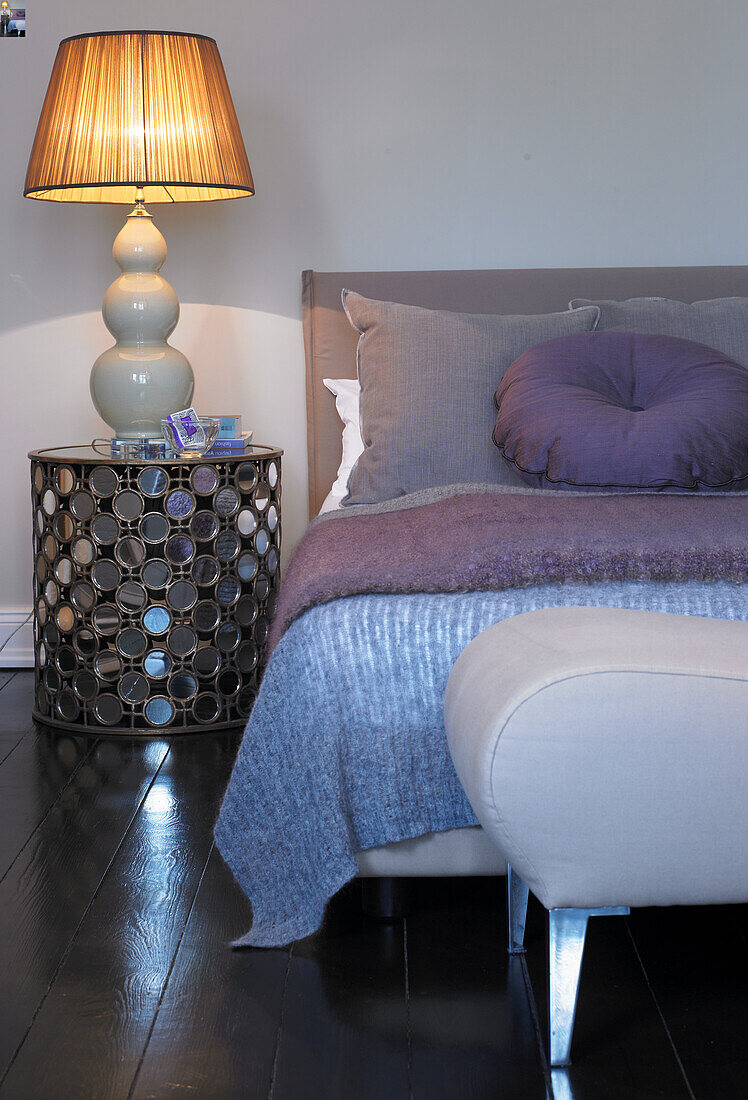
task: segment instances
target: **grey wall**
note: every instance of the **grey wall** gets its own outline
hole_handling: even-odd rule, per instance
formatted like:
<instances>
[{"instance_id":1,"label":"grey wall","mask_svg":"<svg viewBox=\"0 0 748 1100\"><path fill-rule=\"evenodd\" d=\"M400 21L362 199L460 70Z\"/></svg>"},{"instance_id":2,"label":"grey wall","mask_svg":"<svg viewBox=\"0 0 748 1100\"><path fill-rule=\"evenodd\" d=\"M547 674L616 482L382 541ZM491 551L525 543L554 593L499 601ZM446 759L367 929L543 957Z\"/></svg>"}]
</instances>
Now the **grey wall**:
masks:
<instances>
[{"instance_id":1,"label":"grey wall","mask_svg":"<svg viewBox=\"0 0 748 1100\"><path fill-rule=\"evenodd\" d=\"M298 538L306 518L303 362L299 316L299 271L306 266L329 269L746 263L748 224L746 131L748 5L742 0L709 5L691 0L466 0L278 0L250 5L244 0L128 0L78 0L73 4L36 0L28 7L27 38L0 42L0 195L0 403L4 518L1 534L0 611L10 622L30 601L26 450L105 432L88 402L89 363L110 340L97 315L104 289L117 273L109 251L125 210L29 202L20 197L27 157L57 43L64 35L99 29L149 28L205 31L218 39L259 191L255 199L154 210L170 249L165 273L185 305L173 342L194 360L198 404L241 409L259 437L286 447L284 506L286 548Z\"/></svg>"}]
</instances>

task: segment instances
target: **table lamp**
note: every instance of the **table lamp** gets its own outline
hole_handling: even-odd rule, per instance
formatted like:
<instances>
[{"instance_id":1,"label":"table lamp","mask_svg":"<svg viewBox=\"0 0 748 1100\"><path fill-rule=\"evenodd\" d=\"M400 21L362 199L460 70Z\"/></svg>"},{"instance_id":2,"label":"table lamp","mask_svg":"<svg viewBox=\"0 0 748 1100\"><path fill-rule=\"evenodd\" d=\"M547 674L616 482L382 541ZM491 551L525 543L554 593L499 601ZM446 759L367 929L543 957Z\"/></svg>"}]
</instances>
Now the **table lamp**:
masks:
<instances>
[{"instance_id":1,"label":"table lamp","mask_svg":"<svg viewBox=\"0 0 748 1100\"><path fill-rule=\"evenodd\" d=\"M176 292L159 273L167 254L165 239L155 226L144 204L207 201L253 195L254 185L237 118L216 42L207 36L177 32L127 31L78 35L63 40L59 46L31 152L24 189L26 197L62 202L135 204L113 245L113 255L123 274L110 285L103 300L103 319L117 342L99 356L92 368L90 387L95 408L114 431L113 449L132 447L132 440L161 439L161 419L190 405L195 382L187 357L166 342L180 316Z\"/></svg>"}]
</instances>

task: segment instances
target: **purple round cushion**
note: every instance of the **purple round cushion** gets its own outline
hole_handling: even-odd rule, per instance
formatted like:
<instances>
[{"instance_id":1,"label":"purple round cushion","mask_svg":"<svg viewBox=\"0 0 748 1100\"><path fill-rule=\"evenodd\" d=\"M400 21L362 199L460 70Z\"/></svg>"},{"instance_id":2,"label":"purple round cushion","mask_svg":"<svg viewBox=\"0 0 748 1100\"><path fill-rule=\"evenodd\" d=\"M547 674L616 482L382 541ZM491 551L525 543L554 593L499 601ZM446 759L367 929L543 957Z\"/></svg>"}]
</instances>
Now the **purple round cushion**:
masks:
<instances>
[{"instance_id":1,"label":"purple round cushion","mask_svg":"<svg viewBox=\"0 0 748 1100\"><path fill-rule=\"evenodd\" d=\"M608 331L583 333L553 339L530 348L509 367L495 395L498 414L493 439L505 458L525 482L535 487L574 490L646 490L655 491L736 490L748 488L748 371L712 348L679 338Z\"/></svg>"}]
</instances>

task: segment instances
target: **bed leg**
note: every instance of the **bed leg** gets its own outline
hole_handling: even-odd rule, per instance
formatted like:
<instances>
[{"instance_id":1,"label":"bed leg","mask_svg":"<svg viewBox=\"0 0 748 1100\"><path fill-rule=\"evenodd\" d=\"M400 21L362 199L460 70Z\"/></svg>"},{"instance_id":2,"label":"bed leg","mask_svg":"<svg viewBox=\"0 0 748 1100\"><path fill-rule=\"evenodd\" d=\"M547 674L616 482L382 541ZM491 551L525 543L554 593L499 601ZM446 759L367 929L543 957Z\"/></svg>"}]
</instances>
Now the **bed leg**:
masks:
<instances>
[{"instance_id":1,"label":"bed leg","mask_svg":"<svg viewBox=\"0 0 748 1100\"><path fill-rule=\"evenodd\" d=\"M365 915L375 920L386 923L394 923L401 920L409 914L410 908L407 881L400 878L385 877L381 878L365 878L361 879L362 893L362 908Z\"/></svg>"}]
</instances>

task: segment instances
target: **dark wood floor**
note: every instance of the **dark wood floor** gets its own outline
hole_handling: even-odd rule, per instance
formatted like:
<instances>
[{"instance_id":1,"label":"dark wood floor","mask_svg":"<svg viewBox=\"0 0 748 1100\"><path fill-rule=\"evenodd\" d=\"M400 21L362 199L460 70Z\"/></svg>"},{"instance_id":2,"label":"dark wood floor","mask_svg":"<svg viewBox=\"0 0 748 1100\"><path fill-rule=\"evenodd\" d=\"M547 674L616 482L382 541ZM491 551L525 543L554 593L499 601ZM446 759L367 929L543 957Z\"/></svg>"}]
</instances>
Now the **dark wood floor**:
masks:
<instances>
[{"instance_id":1,"label":"dark wood floor","mask_svg":"<svg viewBox=\"0 0 748 1100\"><path fill-rule=\"evenodd\" d=\"M746 996L746 908L649 910L591 923L571 1070L550 1075L538 1036L545 1033L544 914L531 904L527 959L506 956L503 880L428 880L415 884L413 914L398 927L381 926L361 916L356 883L333 902L323 933L286 950L231 952L226 943L249 926L250 908L212 846L212 826L238 743L234 734L149 742L60 736L30 722L31 674L0 674L0 1100L191 1097L373 1100L479 1098L605 1100L619 1098L736 1098L748 1095L744 1046L748 1016Z\"/></svg>"}]
</instances>

